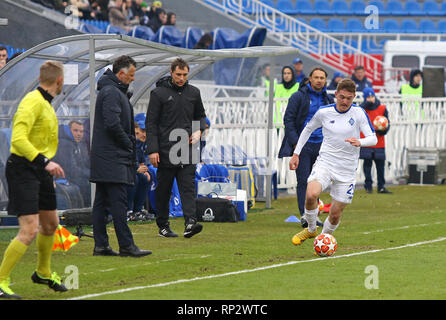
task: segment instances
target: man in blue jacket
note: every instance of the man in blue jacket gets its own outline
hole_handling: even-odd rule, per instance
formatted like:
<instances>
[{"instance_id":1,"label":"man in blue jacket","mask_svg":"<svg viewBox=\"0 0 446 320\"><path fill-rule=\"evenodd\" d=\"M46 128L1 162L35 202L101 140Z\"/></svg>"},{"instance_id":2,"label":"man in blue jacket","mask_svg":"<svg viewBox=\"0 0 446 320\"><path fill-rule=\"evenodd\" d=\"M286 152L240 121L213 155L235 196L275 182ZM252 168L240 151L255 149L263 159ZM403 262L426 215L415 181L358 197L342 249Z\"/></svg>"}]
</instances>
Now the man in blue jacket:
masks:
<instances>
[{"instance_id":1,"label":"man in blue jacket","mask_svg":"<svg viewBox=\"0 0 446 320\"><path fill-rule=\"evenodd\" d=\"M287 157L291 157L302 130L321 106L331 104L335 101L326 91L327 73L323 68L317 67L310 72L309 79L301 83L300 89L290 97L283 120L285 127L285 135L279 153L279 158ZM308 176L311 172L312 167L318 156L320 147L323 139L321 127L313 132L308 141L303 148L300 157L299 167L296 169L297 185L297 197L298 205L301 216L301 221L303 228L307 227L307 222L304 217L305 207L305 200Z\"/></svg>"}]
</instances>

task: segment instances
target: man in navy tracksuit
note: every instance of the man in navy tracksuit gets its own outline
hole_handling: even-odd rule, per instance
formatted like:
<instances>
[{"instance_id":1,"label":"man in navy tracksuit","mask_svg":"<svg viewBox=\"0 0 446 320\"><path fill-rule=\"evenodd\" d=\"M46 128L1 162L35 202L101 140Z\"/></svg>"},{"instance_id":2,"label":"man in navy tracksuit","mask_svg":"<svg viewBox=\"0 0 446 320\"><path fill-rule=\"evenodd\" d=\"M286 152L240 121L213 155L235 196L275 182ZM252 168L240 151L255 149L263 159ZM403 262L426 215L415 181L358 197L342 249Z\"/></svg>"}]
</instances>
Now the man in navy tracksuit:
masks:
<instances>
[{"instance_id":1,"label":"man in navy tracksuit","mask_svg":"<svg viewBox=\"0 0 446 320\"><path fill-rule=\"evenodd\" d=\"M283 120L285 127L285 135L279 153L279 158L287 157L291 157L296 145L302 130L321 106L334 103L333 98L326 93L327 72L319 67L315 67L309 75L309 79L301 83L300 89L290 97ZM308 141L303 148L300 157L299 167L296 169L297 185L297 195L298 205L301 216L302 227L306 228L307 223L304 217L305 207L305 200L308 176L311 172L312 167L318 156L320 147L323 139L321 127L313 132Z\"/></svg>"}]
</instances>

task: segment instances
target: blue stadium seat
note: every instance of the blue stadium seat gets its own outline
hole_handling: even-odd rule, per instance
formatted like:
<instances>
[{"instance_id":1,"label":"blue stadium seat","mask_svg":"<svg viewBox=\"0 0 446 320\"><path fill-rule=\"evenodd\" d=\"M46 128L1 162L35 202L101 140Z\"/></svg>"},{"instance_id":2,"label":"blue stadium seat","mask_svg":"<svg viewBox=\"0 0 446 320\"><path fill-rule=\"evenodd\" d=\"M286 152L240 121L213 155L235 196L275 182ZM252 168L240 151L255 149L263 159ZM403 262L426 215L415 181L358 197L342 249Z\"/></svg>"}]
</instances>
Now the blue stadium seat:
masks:
<instances>
[{"instance_id":1,"label":"blue stadium seat","mask_svg":"<svg viewBox=\"0 0 446 320\"><path fill-rule=\"evenodd\" d=\"M443 33L441 34L446 34L446 20L441 20L439 21L438 22L438 32Z\"/></svg>"},{"instance_id":2,"label":"blue stadium seat","mask_svg":"<svg viewBox=\"0 0 446 320\"><path fill-rule=\"evenodd\" d=\"M400 26L397 20L391 19L385 19L383 25L383 31L386 33L400 33Z\"/></svg>"},{"instance_id":3,"label":"blue stadium seat","mask_svg":"<svg viewBox=\"0 0 446 320\"><path fill-rule=\"evenodd\" d=\"M443 14L446 14L446 1L443 1L441 5L440 9Z\"/></svg>"},{"instance_id":4,"label":"blue stadium seat","mask_svg":"<svg viewBox=\"0 0 446 320\"><path fill-rule=\"evenodd\" d=\"M275 6L274 2L271 0L260 0L263 4L272 8L276 7ZM261 8L263 8L262 12L269 14L272 14L272 10L268 8L269 9L265 9L264 7Z\"/></svg>"},{"instance_id":5,"label":"blue stadium seat","mask_svg":"<svg viewBox=\"0 0 446 320\"><path fill-rule=\"evenodd\" d=\"M420 20L420 28L422 33L437 33L438 31L435 22L431 21L433 20L424 19L422 20Z\"/></svg>"},{"instance_id":6,"label":"blue stadium seat","mask_svg":"<svg viewBox=\"0 0 446 320\"><path fill-rule=\"evenodd\" d=\"M327 30L327 25L325 21L323 19L319 18L313 18L309 21L309 25L321 31L326 32Z\"/></svg>"},{"instance_id":7,"label":"blue stadium seat","mask_svg":"<svg viewBox=\"0 0 446 320\"><path fill-rule=\"evenodd\" d=\"M248 0L242 0L242 2L243 12L250 15L253 14L253 2Z\"/></svg>"},{"instance_id":8,"label":"blue stadium seat","mask_svg":"<svg viewBox=\"0 0 446 320\"><path fill-rule=\"evenodd\" d=\"M333 12L337 15L351 15L353 14L352 10L350 10L348 3L344 0L334 0L332 4L332 12Z\"/></svg>"},{"instance_id":9,"label":"blue stadium seat","mask_svg":"<svg viewBox=\"0 0 446 320\"><path fill-rule=\"evenodd\" d=\"M123 28L116 26L112 25L108 25L105 31L105 33L110 34L116 34L127 35L127 33Z\"/></svg>"},{"instance_id":10,"label":"blue stadium seat","mask_svg":"<svg viewBox=\"0 0 446 320\"><path fill-rule=\"evenodd\" d=\"M353 15L367 15L367 13L365 11L366 5L363 1L359 0L353 0L350 5L350 9Z\"/></svg>"},{"instance_id":11,"label":"blue stadium seat","mask_svg":"<svg viewBox=\"0 0 446 320\"><path fill-rule=\"evenodd\" d=\"M292 2L290 1L292 0L279 0L276 4L276 9L288 15L296 15L298 14L298 10L294 7Z\"/></svg>"},{"instance_id":12,"label":"blue stadium seat","mask_svg":"<svg viewBox=\"0 0 446 320\"><path fill-rule=\"evenodd\" d=\"M408 15L408 14L407 10L403 7L402 3L398 0L390 0L387 5L387 9L390 13L390 15L395 16L404 16Z\"/></svg>"},{"instance_id":13,"label":"blue stadium seat","mask_svg":"<svg viewBox=\"0 0 446 320\"><path fill-rule=\"evenodd\" d=\"M311 2L307 0L298 0L296 3L296 9L298 12L298 14L310 15L315 14L315 12L313 8L312 2Z\"/></svg>"},{"instance_id":14,"label":"blue stadium seat","mask_svg":"<svg viewBox=\"0 0 446 320\"><path fill-rule=\"evenodd\" d=\"M346 31L355 33L364 32L365 32L365 28L363 22L360 20L356 18L351 18L346 21Z\"/></svg>"},{"instance_id":15,"label":"blue stadium seat","mask_svg":"<svg viewBox=\"0 0 446 320\"><path fill-rule=\"evenodd\" d=\"M416 1L412 1L414 0L410 1L407 1L405 7L408 14L408 15L413 16L423 16L425 15L425 11L422 8L420 4Z\"/></svg>"},{"instance_id":16,"label":"blue stadium seat","mask_svg":"<svg viewBox=\"0 0 446 320\"><path fill-rule=\"evenodd\" d=\"M436 1L425 1L423 7L425 15L430 16L441 16L445 15L445 12L442 11L440 7Z\"/></svg>"},{"instance_id":17,"label":"blue stadium seat","mask_svg":"<svg viewBox=\"0 0 446 320\"><path fill-rule=\"evenodd\" d=\"M362 45L361 50L367 53L374 54L381 54L383 49L376 45L373 40L372 38L366 38L362 40Z\"/></svg>"},{"instance_id":18,"label":"blue stadium seat","mask_svg":"<svg viewBox=\"0 0 446 320\"><path fill-rule=\"evenodd\" d=\"M376 1L370 1L369 4L377 7L379 11L378 14L384 16L390 15L390 11L388 11L385 7L384 3L382 1L378 0Z\"/></svg>"},{"instance_id":19,"label":"blue stadium seat","mask_svg":"<svg viewBox=\"0 0 446 320\"><path fill-rule=\"evenodd\" d=\"M330 3L326 0L316 0L314 4L314 9L318 15L331 15L332 13Z\"/></svg>"},{"instance_id":20,"label":"blue stadium seat","mask_svg":"<svg viewBox=\"0 0 446 320\"><path fill-rule=\"evenodd\" d=\"M346 31L345 27L344 22L342 19L338 18L330 18L328 21L327 26L328 32L338 33L342 33Z\"/></svg>"},{"instance_id":21,"label":"blue stadium seat","mask_svg":"<svg viewBox=\"0 0 446 320\"><path fill-rule=\"evenodd\" d=\"M401 29L403 33L420 33L421 31L418 27L416 22L414 20L410 19L404 19L401 23Z\"/></svg>"}]
</instances>

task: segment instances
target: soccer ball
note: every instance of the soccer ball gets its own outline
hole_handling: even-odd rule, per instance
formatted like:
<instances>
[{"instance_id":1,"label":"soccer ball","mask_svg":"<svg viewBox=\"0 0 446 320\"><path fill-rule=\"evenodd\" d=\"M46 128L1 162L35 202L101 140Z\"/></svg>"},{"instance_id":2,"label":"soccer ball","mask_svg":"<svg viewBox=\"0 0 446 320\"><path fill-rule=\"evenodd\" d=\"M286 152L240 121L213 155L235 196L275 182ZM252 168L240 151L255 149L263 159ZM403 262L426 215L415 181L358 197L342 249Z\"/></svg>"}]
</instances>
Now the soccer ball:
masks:
<instances>
[{"instance_id":1,"label":"soccer ball","mask_svg":"<svg viewBox=\"0 0 446 320\"><path fill-rule=\"evenodd\" d=\"M383 131L387 129L389 125L389 123L388 119L384 116L378 116L374 119L373 123L373 127L374 125L375 130L379 131Z\"/></svg>"},{"instance_id":2,"label":"soccer ball","mask_svg":"<svg viewBox=\"0 0 446 320\"><path fill-rule=\"evenodd\" d=\"M316 237L313 244L316 254L322 257L326 257L331 256L336 252L337 248L337 242L333 235L326 233L325 234L321 234Z\"/></svg>"},{"instance_id":3,"label":"soccer ball","mask_svg":"<svg viewBox=\"0 0 446 320\"><path fill-rule=\"evenodd\" d=\"M320 198L318 204L318 208L319 210L318 215L323 212L324 208L324 204L322 200Z\"/></svg>"}]
</instances>

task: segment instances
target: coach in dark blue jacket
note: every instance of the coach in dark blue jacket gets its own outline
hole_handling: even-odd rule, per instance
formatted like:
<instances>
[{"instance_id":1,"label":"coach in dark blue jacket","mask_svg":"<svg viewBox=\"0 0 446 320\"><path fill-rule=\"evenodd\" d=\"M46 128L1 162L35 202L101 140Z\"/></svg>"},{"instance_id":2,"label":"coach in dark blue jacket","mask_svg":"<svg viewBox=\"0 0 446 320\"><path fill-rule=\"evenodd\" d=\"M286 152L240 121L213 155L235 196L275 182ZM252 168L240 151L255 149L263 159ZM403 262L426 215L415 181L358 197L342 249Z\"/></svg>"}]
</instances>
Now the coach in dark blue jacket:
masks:
<instances>
[{"instance_id":1,"label":"coach in dark blue jacket","mask_svg":"<svg viewBox=\"0 0 446 320\"><path fill-rule=\"evenodd\" d=\"M327 72L319 67L315 67L311 72L308 79L301 83L299 91L295 93L290 97L283 120L285 127L285 135L279 153L279 158L288 157L292 156L299 137L303 129L321 106L330 104L334 102L333 98L326 93ZM305 200L308 176L310 175L312 167L318 156L320 147L323 139L321 127L314 131L300 153L299 161L299 165L296 170L297 184L297 197L299 210L302 218L301 220L303 228L307 226L306 221L303 216L305 211Z\"/></svg>"},{"instance_id":2,"label":"coach in dark blue jacket","mask_svg":"<svg viewBox=\"0 0 446 320\"><path fill-rule=\"evenodd\" d=\"M130 56L121 56L113 63L113 71L108 69L98 81L98 93L96 101L91 152L91 168L90 181L96 184L95 198L92 211L94 240L95 244L93 255L112 256L118 255L110 246L106 228L106 218L109 212L113 218L114 227L119 245L119 256L126 256L141 257L152 253L148 250L141 250L135 245L131 231L127 224L127 185L134 185L136 166L136 144L134 125L134 112L129 100L128 89L130 84L134 79L136 68L136 63Z\"/></svg>"}]
</instances>

